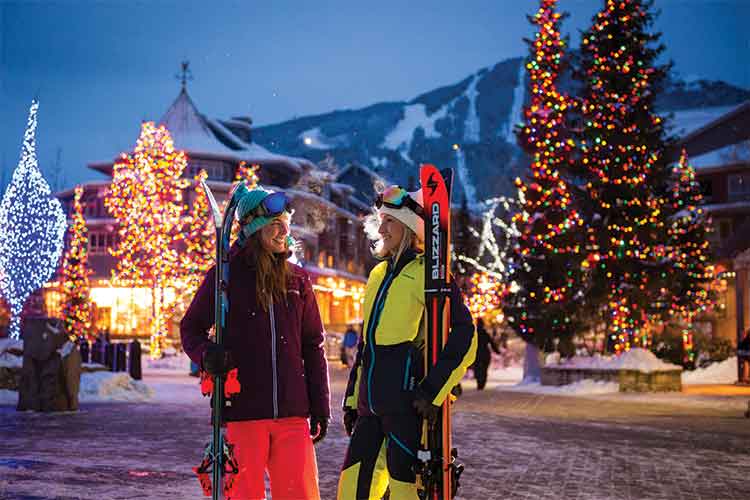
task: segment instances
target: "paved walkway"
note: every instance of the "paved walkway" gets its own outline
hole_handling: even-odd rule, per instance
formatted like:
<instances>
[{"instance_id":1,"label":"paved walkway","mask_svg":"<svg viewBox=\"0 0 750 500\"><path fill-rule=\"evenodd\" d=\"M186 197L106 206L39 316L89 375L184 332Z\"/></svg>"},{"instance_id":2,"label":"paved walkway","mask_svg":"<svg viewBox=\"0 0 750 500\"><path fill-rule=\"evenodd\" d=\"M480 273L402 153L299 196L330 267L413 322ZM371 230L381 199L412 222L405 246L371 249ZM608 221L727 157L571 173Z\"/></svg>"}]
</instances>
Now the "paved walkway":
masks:
<instances>
[{"instance_id":1,"label":"paved walkway","mask_svg":"<svg viewBox=\"0 0 750 500\"><path fill-rule=\"evenodd\" d=\"M667 400L656 404L632 398L608 395L587 398L541 395L495 390L476 392L468 384L455 412L455 440L466 469L459 495L463 500L524 499L750 499L750 421L727 405L686 406ZM183 402L137 404L115 403L84 405L81 412L68 414L16 413L12 407L0 405L0 498L9 500L66 499L180 499L203 498L190 468L196 465L210 433L208 403L188 395ZM323 500L334 500L338 472L347 442L341 423L341 415L337 410L327 439L317 448ZM345 374L341 369L331 369L335 407L341 399ZM181 378L174 385L181 391L194 390Z\"/></svg>"}]
</instances>

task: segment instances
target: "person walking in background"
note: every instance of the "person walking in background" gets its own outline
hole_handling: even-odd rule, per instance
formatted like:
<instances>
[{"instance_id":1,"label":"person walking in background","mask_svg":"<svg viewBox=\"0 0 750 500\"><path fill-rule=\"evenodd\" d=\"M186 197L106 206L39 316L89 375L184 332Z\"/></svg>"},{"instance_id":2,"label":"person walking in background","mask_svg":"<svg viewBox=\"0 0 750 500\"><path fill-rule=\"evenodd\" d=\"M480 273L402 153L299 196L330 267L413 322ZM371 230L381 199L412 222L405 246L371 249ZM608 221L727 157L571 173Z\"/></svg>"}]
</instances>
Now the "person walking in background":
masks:
<instances>
[{"instance_id":1,"label":"person walking in background","mask_svg":"<svg viewBox=\"0 0 750 500\"><path fill-rule=\"evenodd\" d=\"M183 348L189 357L210 375L226 374L235 367L241 391L231 397L223 413L227 428L227 441L233 445L239 470L231 498L246 499L265 499L264 472L268 472L273 500L319 500L316 458L313 444L326 437L330 413L329 386L326 361L323 348L324 331L310 278L302 268L288 262L291 241L289 234L291 215L285 193L257 189L249 191L241 184L233 196L239 196L237 212L241 233L230 251L228 294L229 308L222 347L208 339L208 331L214 324L215 267L209 271L181 322L180 328Z\"/></svg>"},{"instance_id":2,"label":"person walking in background","mask_svg":"<svg viewBox=\"0 0 750 500\"><path fill-rule=\"evenodd\" d=\"M483 390L486 384L489 366L491 361L491 350L500 355L500 351L492 338L488 333L486 329L482 318L478 318L476 323L477 325L477 339L478 343L476 360L474 366L474 371L477 384L477 390Z\"/></svg>"},{"instance_id":3,"label":"person walking in background","mask_svg":"<svg viewBox=\"0 0 750 500\"><path fill-rule=\"evenodd\" d=\"M739 383L746 384L750 384L750 327L745 333L743 339L738 344L737 352L740 365L740 372Z\"/></svg>"},{"instance_id":4,"label":"person walking in background","mask_svg":"<svg viewBox=\"0 0 750 500\"><path fill-rule=\"evenodd\" d=\"M342 361L344 365L350 367L353 365L357 350L357 346L359 341L359 336L354 327L354 325L350 324L345 332L342 343Z\"/></svg>"}]
</instances>

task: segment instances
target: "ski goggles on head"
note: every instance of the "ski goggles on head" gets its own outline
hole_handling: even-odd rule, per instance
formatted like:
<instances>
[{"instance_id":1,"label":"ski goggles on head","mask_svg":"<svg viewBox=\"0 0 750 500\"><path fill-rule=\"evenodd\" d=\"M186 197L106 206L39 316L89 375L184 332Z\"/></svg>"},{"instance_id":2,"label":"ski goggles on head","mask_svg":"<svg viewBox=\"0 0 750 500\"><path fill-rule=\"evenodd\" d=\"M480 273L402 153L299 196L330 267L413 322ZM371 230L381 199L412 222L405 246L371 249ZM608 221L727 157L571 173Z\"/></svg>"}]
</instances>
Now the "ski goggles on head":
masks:
<instances>
[{"instance_id":1,"label":"ski goggles on head","mask_svg":"<svg viewBox=\"0 0 750 500\"><path fill-rule=\"evenodd\" d=\"M275 217L280 215L289 209L289 199L284 192L275 192L263 198L256 210L256 215L272 217Z\"/></svg>"},{"instance_id":2,"label":"ski goggles on head","mask_svg":"<svg viewBox=\"0 0 750 500\"><path fill-rule=\"evenodd\" d=\"M248 218L259 216L275 217L280 215L289 210L289 199L284 192L274 192L263 198L256 209L252 210Z\"/></svg>"},{"instance_id":3,"label":"ski goggles on head","mask_svg":"<svg viewBox=\"0 0 750 500\"><path fill-rule=\"evenodd\" d=\"M381 193L379 193L375 201L375 207L380 208L383 206L396 209L406 207L410 209L418 215L424 218L424 213L422 208L409 194L406 190L398 186L391 186Z\"/></svg>"}]
</instances>

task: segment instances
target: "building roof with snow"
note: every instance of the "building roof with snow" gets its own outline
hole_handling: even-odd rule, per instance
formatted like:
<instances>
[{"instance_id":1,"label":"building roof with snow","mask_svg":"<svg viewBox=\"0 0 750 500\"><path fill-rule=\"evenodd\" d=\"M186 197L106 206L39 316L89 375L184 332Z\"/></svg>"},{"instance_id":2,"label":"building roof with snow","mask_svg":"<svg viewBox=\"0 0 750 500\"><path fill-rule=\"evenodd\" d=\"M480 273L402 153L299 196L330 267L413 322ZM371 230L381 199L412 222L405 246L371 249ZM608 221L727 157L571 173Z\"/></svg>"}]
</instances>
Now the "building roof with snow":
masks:
<instances>
[{"instance_id":1,"label":"building roof with snow","mask_svg":"<svg viewBox=\"0 0 750 500\"><path fill-rule=\"evenodd\" d=\"M726 163L734 146L750 140L750 101L746 101L738 106L727 108L711 108L711 110L721 109L725 111L717 115L706 112L706 116L711 118L701 122L699 126L695 126L679 138L675 146L670 153L670 158L676 161L683 147L687 152L692 164L696 162L696 167L705 168L716 167Z\"/></svg>"},{"instance_id":2,"label":"building roof with snow","mask_svg":"<svg viewBox=\"0 0 750 500\"><path fill-rule=\"evenodd\" d=\"M314 164L307 159L287 156L274 153L252 141L251 128L252 120L248 117L235 117L225 120L209 118L199 112L184 85L179 94L158 122L169 130L176 149L186 151L189 158L224 161L236 165L242 162L261 165L269 178L261 178L261 182L283 186L294 184L305 171L315 168ZM112 176L114 161L90 163L88 167ZM224 179L215 179L229 181L233 179L234 172L227 172Z\"/></svg>"},{"instance_id":3,"label":"building roof with snow","mask_svg":"<svg viewBox=\"0 0 750 500\"><path fill-rule=\"evenodd\" d=\"M670 159L675 161L683 147L688 155L688 162L695 168L697 177L706 200L706 209L717 227L718 245L715 250L719 257L730 258L747 249L750 245L746 234L750 234L750 101L746 101L694 129L679 139L675 147L670 152Z\"/></svg>"}]
</instances>

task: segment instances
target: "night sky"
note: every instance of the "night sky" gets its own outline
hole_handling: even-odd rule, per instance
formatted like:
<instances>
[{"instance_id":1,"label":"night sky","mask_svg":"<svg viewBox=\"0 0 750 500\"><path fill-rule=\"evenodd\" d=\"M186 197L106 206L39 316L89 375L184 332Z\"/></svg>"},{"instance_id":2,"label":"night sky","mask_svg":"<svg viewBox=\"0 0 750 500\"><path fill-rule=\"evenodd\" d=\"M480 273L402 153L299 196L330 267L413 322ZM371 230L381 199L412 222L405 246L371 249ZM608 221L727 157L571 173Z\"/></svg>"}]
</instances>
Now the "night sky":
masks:
<instances>
[{"instance_id":1,"label":"night sky","mask_svg":"<svg viewBox=\"0 0 750 500\"><path fill-rule=\"evenodd\" d=\"M86 168L87 162L113 159L120 152L133 148L142 119L158 120L180 91L176 76L181 60L189 59L194 79L187 88L202 113L216 118L250 114L256 125L274 123L298 116L366 106L381 101L407 100L439 86L457 82L474 72L507 58L527 55L522 39L533 32L524 15L534 12L539 2L527 0L403 1L380 0L371 2L344 0L307 2L290 0L226 2L153 1L149 2L100 1L10 2L0 0L0 110L0 164L8 178L17 163L30 100L36 95L41 99L37 140L39 163L44 169L53 165L59 147L64 174L63 187L102 177ZM750 89L750 37L746 22L750 17L750 0L656 0L662 12L656 24L680 77L719 79ZM563 26L574 47L579 45L579 30L587 28L602 0L559 0L560 8L572 14Z\"/></svg>"}]
</instances>

